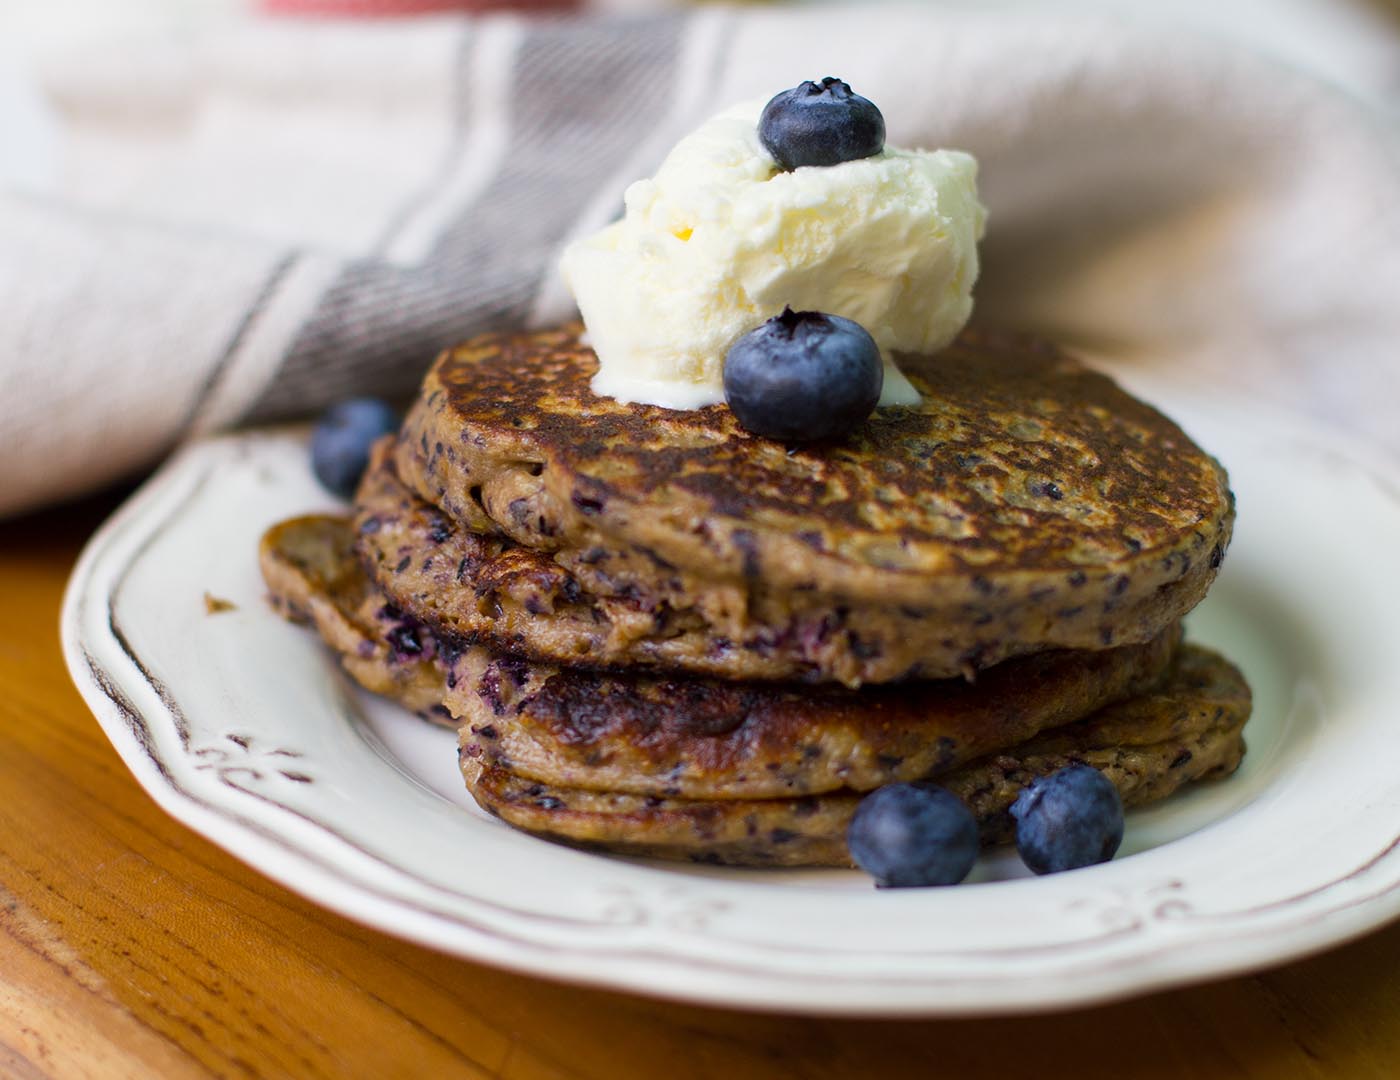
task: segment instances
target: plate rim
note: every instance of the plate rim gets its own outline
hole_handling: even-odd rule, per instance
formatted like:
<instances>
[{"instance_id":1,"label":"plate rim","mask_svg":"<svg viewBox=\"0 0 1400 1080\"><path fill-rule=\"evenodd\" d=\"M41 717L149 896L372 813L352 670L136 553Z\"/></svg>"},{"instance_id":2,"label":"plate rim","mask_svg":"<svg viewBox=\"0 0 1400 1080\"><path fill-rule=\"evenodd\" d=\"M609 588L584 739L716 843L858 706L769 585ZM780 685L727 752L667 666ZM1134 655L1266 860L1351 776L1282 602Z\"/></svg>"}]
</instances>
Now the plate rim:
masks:
<instances>
[{"instance_id":1,"label":"plate rim","mask_svg":"<svg viewBox=\"0 0 1400 1080\"><path fill-rule=\"evenodd\" d=\"M1237 937L1226 955L1158 958L1151 968L1132 970L1141 953L1109 962L1120 974L1086 973L1052 998L1040 991L964 998L947 992L948 975L900 982L897 994L842 1000L839 986L820 995L797 993L774 999L770 986L747 985L754 973L733 972L725 985L657 977L656 968L691 967L693 958L674 951L638 962L638 950L613 950L622 963L604 968L560 967L561 945L513 938L454 919L450 941L437 933L444 916L371 886L347 869L248 819L235 808L217 805L181 785L161 757L161 740L182 729L180 707L136 655L109 616L106 641L88 641L86 618L96 590L109 604L121 573L107 566L127 529L139 533L151 510L204 455L212 455L205 471L215 468L214 451L304 429L299 425L257 429L188 442L109 518L87 542L65 589L61 615L62 650L75 684L129 770L162 810L254 869L310 901L367 926L443 952L538 977L702 1005L815 1015L914 1017L1026 1014L1082 1007L1281 964L1337 946L1400 917L1400 878L1378 891L1311 914L1300 923L1247 944ZM1305 442L1342 457L1392 494L1400 492L1400 472L1386 459L1357 460L1364 444L1311 419L1268 408L1249 408L1266 425L1285 421ZM104 662L103 650L114 647L128 658L140 686ZM1396 855L1399 836L1386 849L1327 888L1350 880ZM761 978L797 984L811 981L811 975L768 969ZM394 875L409 872L372 856ZM164 733L152 730L152 719L167 725ZM456 893L458 901L481 901Z\"/></svg>"}]
</instances>

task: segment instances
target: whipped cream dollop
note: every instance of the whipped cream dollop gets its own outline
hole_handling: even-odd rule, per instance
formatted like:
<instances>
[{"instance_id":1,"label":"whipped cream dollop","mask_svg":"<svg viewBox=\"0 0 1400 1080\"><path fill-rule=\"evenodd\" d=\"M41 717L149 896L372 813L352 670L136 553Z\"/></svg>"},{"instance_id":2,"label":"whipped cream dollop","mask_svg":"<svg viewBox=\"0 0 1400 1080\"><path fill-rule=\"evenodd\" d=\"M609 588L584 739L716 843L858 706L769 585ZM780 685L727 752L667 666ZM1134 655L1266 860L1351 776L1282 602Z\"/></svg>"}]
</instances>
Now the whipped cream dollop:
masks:
<instances>
[{"instance_id":1,"label":"whipped cream dollop","mask_svg":"<svg viewBox=\"0 0 1400 1080\"><path fill-rule=\"evenodd\" d=\"M566 248L561 267L601 363L592 388L600 395L683 410L723 401L723 358L736 339L788 307L844 316L861 324L878 343L886 366L881 405L918 403L919 395L891 359L895 352L931 353L949 343L970 317L985 211L977 196L975 159L952 150L912 151L889 146L870 158L783 172L759 142L757 127L763 100L734 107L709 120L674 146L655 176L627 188L623 218Z\"/></svg>"}]
</instances>

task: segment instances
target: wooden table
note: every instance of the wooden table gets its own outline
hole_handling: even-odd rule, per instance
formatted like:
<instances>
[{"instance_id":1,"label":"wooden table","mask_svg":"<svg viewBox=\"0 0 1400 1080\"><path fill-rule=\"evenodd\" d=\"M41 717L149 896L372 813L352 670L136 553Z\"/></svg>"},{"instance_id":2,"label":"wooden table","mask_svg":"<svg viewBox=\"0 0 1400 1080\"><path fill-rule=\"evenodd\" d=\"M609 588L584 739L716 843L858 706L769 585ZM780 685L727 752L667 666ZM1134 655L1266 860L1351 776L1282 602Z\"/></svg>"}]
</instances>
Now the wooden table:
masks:
<instances>
[{"instance_id":1,"label":"wooden table","mask_svg":"<svg viewBox=\"0 0 1400 1080\"><path fill-rule=\"evenodd\" d=\"M288 893L166 816L131 778L70 683L60 655L56 626L62 588L82 542L116 502L110 498L0 526L0 992L0 1077L297 1076L788 1078L902 1076L1017 1077L1400 1077L1400 924L1321 957L1269 972L1103 1008L1021 1019L918 1023L784 1018L686 1007L549 983L459 961L358 926Z\"/></svg>"}]
</instances>

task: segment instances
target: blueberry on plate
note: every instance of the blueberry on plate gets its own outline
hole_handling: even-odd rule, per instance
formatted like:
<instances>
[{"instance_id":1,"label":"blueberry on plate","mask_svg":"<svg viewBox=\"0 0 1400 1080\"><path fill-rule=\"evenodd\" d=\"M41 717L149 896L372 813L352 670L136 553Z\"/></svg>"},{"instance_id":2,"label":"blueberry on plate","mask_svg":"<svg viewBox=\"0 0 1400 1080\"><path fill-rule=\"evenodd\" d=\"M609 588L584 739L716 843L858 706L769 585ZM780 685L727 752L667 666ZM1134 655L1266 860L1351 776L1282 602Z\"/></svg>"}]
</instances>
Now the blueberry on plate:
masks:
<instances>
[{"instance_id":1,"label":"blueberry on plate","mask_svg":"<svg viewBox=\"0 0 1400 1080\"><path fill-rule=\"evenodd\" d=\"M838 78L826 77L819 83L808 80L792 89L779 93L768 102L761 115L758 130L761 143L786 172L804 166L828 166L872 156L884 149L885 123L880 110L869 100L853 92L848 84Z\"/></svg>"},{"instance_id":2,"label":"blueberry on plate","mask_svg":"<svg viewBox=\"0 0 1400 1080\"><path fill-rule=\"evenodd\" d=\"M858 866L872 876L880 887L906 887L952 885L964 880L980 853L977 823L965 803L941 787L899 783L880 788L862 799L847 830L848 851Z\"/></svg>"},{"instance_id":3,"label":"blueberry on plate","mask_svg":"<svg viewBox=\"0 0 1400 1080\"><path fill-rule=\"evenodd\" d=\"M1033 781L1020 792L1010 811L1016 822L1016 846L1026 866L1039 875L1074 869L1109 861L1117 851L1124 833L1124 809L1117 789L1101 772L1087 765L1075 764Z\"/></svg>"},{"instance_id":4,"label":"blueberry on plate","mask_svg":"<svg viewBox=\"0 0 1400 1080\"><path fill-rule=\"evenodd\" d=\"M311 459L313 471L319 481L333 493L348 498L352 496L367 466L371 445L382 436L397 430L399 421L396 411L383 401L373 398L357 398L341 402L326 410L318 420L311 437Z\"/></svg>"},{"instance_id":5,"label":"blueberry on plate","mask_svg":"<svg viewBox=\"0 0 1400 1080\"><path fill-rule=\"evenodd\" d=\"M794 312L789 308L737 340L726 356L723 374L725 397L740 424L750 432L779 440L799 442L844 436L869 417L880 397L884 371L879 349L869 334L852 320L816 312Z\"/></svg>"}]
</instances>

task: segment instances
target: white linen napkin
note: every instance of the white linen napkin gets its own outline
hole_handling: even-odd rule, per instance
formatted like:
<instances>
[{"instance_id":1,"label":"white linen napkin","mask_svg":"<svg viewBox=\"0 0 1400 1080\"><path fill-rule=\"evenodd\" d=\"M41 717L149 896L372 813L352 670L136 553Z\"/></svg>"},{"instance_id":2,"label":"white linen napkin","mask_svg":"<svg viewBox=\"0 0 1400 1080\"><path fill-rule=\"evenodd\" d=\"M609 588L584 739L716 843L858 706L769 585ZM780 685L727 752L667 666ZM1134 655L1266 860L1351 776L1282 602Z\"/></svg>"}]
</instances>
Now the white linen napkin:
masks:
<instances>
[{"instance_id":1,"label":"white linen napkin","mask_svg":"<svg viewBox=\"0 0 1400 1080\"><path fill-rule=\"evenodd\" d=\"M1400 453L1400 139L1393 114L1316 76L1218 35L1106 17L858 5L535 21L506 16L369 23L243 21L83 51L49 52L21 93L0 69L0 335L0 516L81 493L153 464L179 440L221 428L307 414L353 391L406 396L440 347L482 330L550 321L571 311L552 267L565 239L616 214L626 182L650 173L674 140L720 107L835 73L883 108L892 143L963 148L980 158L982 195L990 210L976 320L1045 334L1119 364L1176 366L1238 393L1306 410Z\"/></svg>"}]
</instances>

